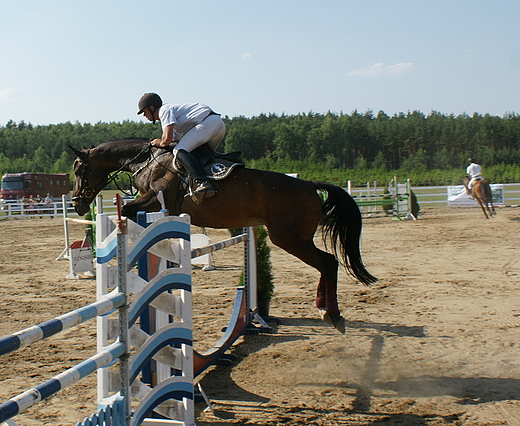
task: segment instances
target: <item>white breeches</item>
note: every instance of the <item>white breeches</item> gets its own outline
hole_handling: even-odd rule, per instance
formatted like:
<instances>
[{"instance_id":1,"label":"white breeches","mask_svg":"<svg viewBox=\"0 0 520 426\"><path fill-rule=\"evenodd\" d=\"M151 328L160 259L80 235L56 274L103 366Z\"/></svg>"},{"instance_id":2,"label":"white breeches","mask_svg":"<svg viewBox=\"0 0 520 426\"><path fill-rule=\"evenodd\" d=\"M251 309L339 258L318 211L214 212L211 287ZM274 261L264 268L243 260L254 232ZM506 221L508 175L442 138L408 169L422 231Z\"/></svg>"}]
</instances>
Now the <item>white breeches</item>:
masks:
<instances>
[{"instance_id":1,"label":"white breeches","mask_svg":"<svg viewBox=\"0 0 520 426\"><path fill-rule=\"evenodd\" d=\"M468 183L468 189L471 189L473 184L474 183L478 180L482 180L483 178L481 176L478 176L471 178L469 182Z\"/></svg>"},{"instance_id":2,"label":"white breeches","mask_svg":"<svg viewBox=\"0 0 520 426\"><path fill-rule=\"evenodd\" d=\"M216 149L224 137L226 129L224 122L219 115L211 115L207 117L200 123L191 129L182 137L173 150L174 154L179 150L182 149L189 152L206 143L214 150Z\"/></svg>"}]
</instances>

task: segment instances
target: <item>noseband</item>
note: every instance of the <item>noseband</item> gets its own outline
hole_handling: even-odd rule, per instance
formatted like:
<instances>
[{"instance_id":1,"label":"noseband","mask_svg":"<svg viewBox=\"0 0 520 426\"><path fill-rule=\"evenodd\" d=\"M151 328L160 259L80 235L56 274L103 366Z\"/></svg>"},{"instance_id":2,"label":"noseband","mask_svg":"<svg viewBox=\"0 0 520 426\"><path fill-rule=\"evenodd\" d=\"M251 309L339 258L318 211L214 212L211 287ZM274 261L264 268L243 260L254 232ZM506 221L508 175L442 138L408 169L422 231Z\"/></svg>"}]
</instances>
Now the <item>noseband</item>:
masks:
<instances>
[{"instance_id":1,"label":"noseband","mask_svg":"<svg viewBox=\"0 0 520 426\"><path fill-rule=\"evenodd\" d=\"M81 181L81 186L76 196L72 197L72 201L78 201L84 199L90 200L106 186L110 182L118 176L114 174L108 178L105 178L100 184L93 188L89 188L88 176L93 174L89 167L88 163L85 158L84 160L80 159L77 159L78 162L77 171L75 171L76 176L79 176Z\"/></svg>"}]
</instances>

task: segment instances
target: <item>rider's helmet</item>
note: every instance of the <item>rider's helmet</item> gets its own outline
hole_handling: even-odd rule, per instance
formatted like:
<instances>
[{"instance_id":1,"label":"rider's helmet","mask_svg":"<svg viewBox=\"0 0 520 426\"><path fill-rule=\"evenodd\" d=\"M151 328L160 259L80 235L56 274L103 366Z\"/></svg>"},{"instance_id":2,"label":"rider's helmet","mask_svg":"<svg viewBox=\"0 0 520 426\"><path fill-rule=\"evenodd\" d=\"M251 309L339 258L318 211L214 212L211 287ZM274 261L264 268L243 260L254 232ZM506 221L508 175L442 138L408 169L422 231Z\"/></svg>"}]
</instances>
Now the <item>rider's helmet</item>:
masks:
<instances>
[{"instance_id":1,"label":"rider's helmet","mask_svg":"<svg viewBox=\"0 0 520 426\"><path fill-rule=\"evenodd\" d=\"M469 158L468 161L468 163L474 163L475 161L471 158Z\"/></svg>"},{"instance_id":2,"label":"rider's helmet","mask_svg":"<svg viewBox=\"0 0 520 426\"><path fill-rule=\"evenodd\" d=\"M160 96L155 93L145 93L140 99L138 103L138 106L139 110L137 114L142 114L145 109L151 107L149 106L154 106L156 110L157 109L161 107L163 103L161 98L160 97Z\"/></svg>"}]
</instances>

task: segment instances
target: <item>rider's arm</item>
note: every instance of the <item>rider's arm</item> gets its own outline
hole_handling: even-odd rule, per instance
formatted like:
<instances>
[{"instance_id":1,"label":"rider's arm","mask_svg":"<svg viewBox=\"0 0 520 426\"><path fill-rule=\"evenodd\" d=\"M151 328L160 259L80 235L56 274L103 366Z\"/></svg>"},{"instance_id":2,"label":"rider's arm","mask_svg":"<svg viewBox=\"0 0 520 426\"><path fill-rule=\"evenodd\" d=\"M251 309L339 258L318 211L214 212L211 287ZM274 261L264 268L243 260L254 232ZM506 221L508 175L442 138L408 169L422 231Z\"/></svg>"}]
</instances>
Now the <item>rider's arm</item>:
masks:
<instances>
[{"instance_id":1,"label":"rider's arm","mask_svg":"<svg viewBox=\"0 0 520 426\"><path fill-rule=\"evenodd\" d=\"M163 130L162 139L155 139L151 141L152 145L159 147L166 147L170 145L173 141L174 129L174 124L173 124L166 126Z\"/></svg>"}]
</instances>

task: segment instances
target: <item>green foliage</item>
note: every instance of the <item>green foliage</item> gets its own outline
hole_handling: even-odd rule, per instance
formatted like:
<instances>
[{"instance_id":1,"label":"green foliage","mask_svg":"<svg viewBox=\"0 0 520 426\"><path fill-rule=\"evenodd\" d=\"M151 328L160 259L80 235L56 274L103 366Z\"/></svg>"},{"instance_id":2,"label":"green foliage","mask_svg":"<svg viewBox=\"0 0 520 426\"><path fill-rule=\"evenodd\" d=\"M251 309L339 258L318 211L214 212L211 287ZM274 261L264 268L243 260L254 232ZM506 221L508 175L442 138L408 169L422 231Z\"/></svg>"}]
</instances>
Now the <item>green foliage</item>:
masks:
<instances>
[{"instance_id":1,"label":"green foliage","mask_svg":"<svg viewBox=\"0 0 520 426\"><path fill-rule=\"evenodd\" d=\"M268 233L266 227L260 225L257 229L257 293L259 302L270 301L274 293L274 288L272 268L270 257L270 248L267 241L268 237Z\"/></svg>"},{"instance_id":2,"label":"green foliage","mask_svg":"<svg viewBox=\"0 0 520 426\"><path fill-rule=\"evenodd\" d=\"M16 123L10 120L5 127L0 127L0 174L23 172L42 172L71 173L74 156L68 147L69 143L76 148L91 147L107 141L132 137L158 137L161 133L160 127L152 127L152 123L138 123L127 121L120 123L98 123L94 125L77 123L73 124L69 122L55 125L41 126L34 127L24 122Z\"/></svg>"},{"instance_id":3,"label":"green foliage","mask_svg":"<svg viewBox=\"0 0 520 426\"><path fill-rule=\"evenodd\" d=\"M257 296L259 305L270 301L274 294L274 287L272 267L270 256L270 248L268 244L268 232L265 226L257 226L257 245L256 249L257 269ZM234 229L229 229L231 236L235 236L241 234L244 228L232 228ZM244 272L240 275L238 285L244 285Z\"/></svg>"},{"instance_id":4,"label":"green foliage","mask_svg":"<svg viewBox=\"0 0 520 426\"><path fill-rule=\"evenodd\" d=\"M380 110L376 116L371 110L364 113L354 111L350 114L337 113L317 114L312 112L294 115L261 114L251 118L241 116L233 118L225 117L227 135L220 147L221 152L241 150L249 167L288 173L297 173L304 179L325 181L345 185L347 180L363 182L370 181L386 182L396 175L410 178L415 185L436 185L459 184L465 172L467 158L474 157L483 167L485 176L495 182L510 182L520 180L520 116L512 112L501 117L477 114L447 115L434 111L427 115L416 111L389 116ZM131 137L157 138L162 132L159 124L133 122L84 124L67 122L55 125L35 126L23 121L16 123L11 120L4 126L0 126L0 174L18 172L58 172L71 173L74 156L68 148L69 144L77 148L95 146L103 142Z\"/></svg>"}]
</instances>

